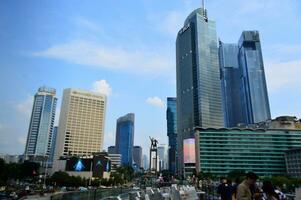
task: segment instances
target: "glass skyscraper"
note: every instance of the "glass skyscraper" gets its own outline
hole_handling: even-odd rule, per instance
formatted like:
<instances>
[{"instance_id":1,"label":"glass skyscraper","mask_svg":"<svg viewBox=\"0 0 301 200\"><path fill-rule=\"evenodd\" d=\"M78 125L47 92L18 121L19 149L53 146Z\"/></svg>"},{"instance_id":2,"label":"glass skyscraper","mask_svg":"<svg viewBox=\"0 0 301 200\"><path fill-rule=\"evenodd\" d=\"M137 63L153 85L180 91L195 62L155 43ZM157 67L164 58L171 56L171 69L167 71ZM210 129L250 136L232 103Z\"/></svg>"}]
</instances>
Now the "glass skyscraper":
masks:
<instances>
[{"instance_id":1,"label":"glass skyscraper","mask_svg":"<svg viewBox=\"0 0 301 200\"><path fill-rule=\"evenodd\" d=\"M121 154L122 157L121 162L122 165L129 165L131 166L133 162L133 153L134 133L134 113L130 113L122 117L118 118L117 123L115 144L116 152L117 154Z\"/></svg>"},{"instance_id":2,"label":"glass skyscraper","mask_svg":"<svg viewBox=\"0 0 301 200\"><path fill-rule=\"evenodd\" d=\"M168 166L169 170L173 173L176 173L177 153L177 106L176 108L177 104L176 98L172 97L168 97L167 100L167 109L166 113L167 123L167 133L169 145L168 152Z\"/></svg>"},{"instance_id":3,"label":"glass skyscraper","mask_svg":"<svg viewBox=\"0 0 301 200\"><path fill-rule=\"evenodd\" d=\"M220 41L219 50L219 56L221 75L221 84L222 90L225 125L227 127L236 127L238 123L248 124L252 124L265 121L271 118L264 69L259 35L258 31L244 31L241 36L238 44L225 44Z\"/></svg>"},{"instance_id":4,"label":"glass skyscraper","mask_svg":"<svg viewBox=\"0 0 301 200\"><path fill-rule=\"evenodd\" d=\"M208 20L206 10L203 8L199 8L192 12L185 21L184 26L178 33L176 43L177 87L177 117L178 139L179 172L182 173L183 169L183 140L187 138L194 138L193 128L196 126L205 127L224 127L221 97L220 77L218 55L216 28L215 22L211 20Z\"/></svg>"},{"instance_id":5,"label":"glass skyscraper","mask_svg":"<svg viewBox=\"0 0 301 200\"><path fill-rule=\"evenodd\" d=\"M263 62L260 40L258 31L243 31L243 32L239 40L239 52L238 57L241 70L241 80L242 102L243 113L246 117L246 123L249 124L261 122L271 118L268 96Z\"/></svg>"},{"instance_id":6,"label":"glass skyscraper","mask_svg":"<svg viewBox=\"0 0 301 200\"><path fill-rule=\"evenodd\" d=\"M51 148L53 137L52 139L56 107L57 99L55 96L56 94L56 90L52 88L40 87L34 97L34 101L29 128L26 145L25 150L25 160L30 156L49 156L51 152Z\"/></svg>"},{"instance_id":7,"label":"glass skyscraper","mask_svg":"<svg viewBox=\"0 0 301 200\"><path fill-rule=\"evenodd\" d=\"M219 54L220 68L221 76L222 98L223 102L224 120L226 127L236 127L238 123L245 123L245 118L242 113L242 105L240 88L241 84L240 79L240 70L238 62L238 44L226 44L220 41L219 42Z\"/></svg>"}]
</instances>

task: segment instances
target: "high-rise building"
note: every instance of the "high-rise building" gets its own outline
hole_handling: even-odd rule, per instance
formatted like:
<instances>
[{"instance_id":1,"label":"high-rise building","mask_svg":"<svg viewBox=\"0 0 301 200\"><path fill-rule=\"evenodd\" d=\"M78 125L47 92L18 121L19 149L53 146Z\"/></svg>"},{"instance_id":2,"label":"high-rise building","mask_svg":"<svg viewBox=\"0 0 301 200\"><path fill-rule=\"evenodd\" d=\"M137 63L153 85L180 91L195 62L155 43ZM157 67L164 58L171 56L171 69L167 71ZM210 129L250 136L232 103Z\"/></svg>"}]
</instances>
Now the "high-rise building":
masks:
<instances>
[{"instance_id":1,"label":"high-rise building","mask_svg":"<svg viewBox=\"0 0 301 200\"><path fill-rule=\"evenodd\" d=\"M52 141L50 155L48 160L49 166L50 167L52 167L53 162L55 153L55 147L57 134L58 128L56 125L53 130Z\"/></svg>"},{"instance_id":2,"label":"high-rise building","mask_svg":"<svg viewBox=\"0 0 301 200\"><path fill-rule=\"evenodd\" d=\"M238 55L239 63L241 70L241 80L242 102L243 113L246 117L246 123L249 124L265 121L272 118L271 117L268 96L265 76L263 60L261 47L259 35L258 31L243 31L238 43L239 49Z\"/></svg>"},{"instance_id":3,"label":"high-rise building","mask_svg":"<svg viewBox=\"0 0 301 200\"><path fill-rule=\"evenodd\" d=\"M133 162L133 153L134 133L134 113L129 113L126 115L121 117L117 119L116 136L115 143L116 153L122 155L122 159L121 164L124 165L129 165L131 166Z\"/></svg>"},{"instance_id":4,"label":"high-rise building","mask_svg":"<svg viewBox=\"0 0 301 200\"><path fill-rule=\"evenodd\" d=\"M103 148L104 132L105 119L106 105L106 96L102 94L93 92L76 89L69 89L64 90L59 122L58 133L56 143L55 158L54 162L62 156L76 156L91 155L94 153L100 152Z\"/></svg>"},{"instance_id":5,"label":"high-rise building","mask_svg":"<svg viewBox=\"0 0 301 200\"><path fill-rule=\"evenodd\" d=\"M169 146L168 151L168 168L172 173L176 173L177 153L177 108L176 110L177 103L176 98L172 97L168 97L167 100L167 110L166 112L167 126L168 146Z\"/></svg>"},{"instance_id":6,"label":"high-rise building","mask_svg":"<svg viewBox=\"0 0 301 200\"><path fill-rule=\"evenodd\" d=\"M138 169L142 167L142 147L140 146L134 146L133 149L133 160L136 165Z\"/></svg>"},{"instance_id":7,"label":"high-rise building","mask_svg":"<svg viewBox=\"0 0 301 200\"><path fill-rule=\"evenodd\" d=\"M224 120L226 127L236 127L240 123L245 123L245 118L242 113L242 108L241 93L240 91L241 87L240 70L238 62L238 44L226 44L220 41L219 42L219 54L220 68L221 76L222 98L223 102Z\"/></svg>"},{"instance_id":8,"label":"high-rise building","mask_svg":"<svg viewBox=\"0 0 301 200\"><path fill-rule=\"evenodd\" d=\"M221 80L225 126L227 127L234 127L238 124L252 124L265 121L271 118L269 104L267 89L264 70L261 48L258 31L244 31L241 36L238 44L225 44L220 41L219 46L219 57L221 73Z\"/></svg>"},{"instance_id":9,"label":"high-rise building","mask_svg":"<svg viewBox=\"0 0 301 200\"><path fill-rule=\"evenodd\" d=\"M148 170L149 168L149 163L147 155L144 154L143 157L143 166L144 170Z\"/></svg>"},{"instance_id":10,"label":"high-rise building","mask_svg":"<svg viewBox=\"0 0 301 200\"><path fill-rule=\"evenodd\" d=\"M112 172L116 172L117 168L119 168L121 165L121 157L123 157L119 154L112 154L108 153L108 158L110 159L111 163L111 170Z\"/></svg>"},{"instance_id":11,"label":"high-rise building","mask_svg":"<svg viewBox=\"0 0 301 200\"><path fill-rule=\"evenodd\" d=\"M52 140L53 128L55 116L56 106L57 101L56 94L56 90L52 88L44 87L40 87L34 97L34 100L31 117L28 133L26 145L25 150L25 159L31 156L48 156L50 155Z\"/></svg>"},{"instance_id":12,"label":"high-rise building","mask_svg":"<svg viewBox=\"0 0 301 200\"><path fill-rule=\"evenodd\" d=\"M116 153L116 149L115 146L109 146L108 149L108 153L111 154L115 154Z\"/></svg>"},{"instance_id":13,"label":"high-rise building","mask_svg":"<svg viewBox=\"0 0 301 200\"><path fill-rule=\"evenodd\" d=\"M168 156L167 145L163 144L162 144L158 146L157 149L158 156L159 168L158 170L160 171L165 170L168 168Z\"/></svg>"},{"instance_id":14,"label":"high-rise building","mask_svg":"<svg viewBox=\"0 0 301 200\"><path fill-rule=\"evenodd\" d=\"M206 10L202 7L193 11L187 18L185 21L184 26L178 33L176 43L177 93L177 121L178 147L179 173L183 173L183 140L189 138L194 138L193 128L196 126L205 127L223 127L224 124L223 119L221 96L220 77L218 55L216 28L215 22L208 19Z\"/></svg>"}]
</instances>

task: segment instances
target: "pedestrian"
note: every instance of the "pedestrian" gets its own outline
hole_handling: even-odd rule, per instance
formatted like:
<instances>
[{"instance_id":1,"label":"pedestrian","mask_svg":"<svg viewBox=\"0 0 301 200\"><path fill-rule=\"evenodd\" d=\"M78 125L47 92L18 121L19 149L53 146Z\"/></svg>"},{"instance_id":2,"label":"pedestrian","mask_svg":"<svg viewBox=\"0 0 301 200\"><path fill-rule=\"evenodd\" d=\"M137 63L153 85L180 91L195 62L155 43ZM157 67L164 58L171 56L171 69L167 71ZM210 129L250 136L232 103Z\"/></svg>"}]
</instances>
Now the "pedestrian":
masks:
<instances>
[{"instance_id":1,"label":"pedestrian","mask_svg":"<svg viewBox=\"0 0 301 200\"><path fill-rule=\"evenodd\" d=\"M232 200L236 200L237 190L238 186L240 183L240 181L238 177L235 179L235 182L232 186Z\"/></svg>"},{"instance_id":2,"label":"pedestrian","mask_svg":"<svg viewBox=\"0 0 301 200\"><path fill-rule=\"evenodd\" d=\"M237 191L236 199L239 200L251 200L253 199L251 190L250 189L250 188L255 186L256 181L258 178L258 177L255 173L251 172L249 172L248 174L247 172L246 179L238 186Z\"/></svg>"},{"instance_id":3,"label":"pedestrian","mask_svg":"<svg viewBox=\"0 0 301 200\"><path fill-rule=\"evenodd\" d=\"M262 188L263 192L262 200L280 200L280 198L278 194L276 193L271 181L264 181L263 184Z\"/></svg>"},{"instance_id":4,"label":"pedestrian","mask_svg":"<svg viewBox=\"0 0 301 200\"><path fill-rule=\"evenodd\" d=\"M217 189L218 194L220 194L221 200L232 200L231 193L232 195L232 185L229 184L227 180L228 179L223 178L222 177L221 182Z\"/></svg>"}]
</instances>

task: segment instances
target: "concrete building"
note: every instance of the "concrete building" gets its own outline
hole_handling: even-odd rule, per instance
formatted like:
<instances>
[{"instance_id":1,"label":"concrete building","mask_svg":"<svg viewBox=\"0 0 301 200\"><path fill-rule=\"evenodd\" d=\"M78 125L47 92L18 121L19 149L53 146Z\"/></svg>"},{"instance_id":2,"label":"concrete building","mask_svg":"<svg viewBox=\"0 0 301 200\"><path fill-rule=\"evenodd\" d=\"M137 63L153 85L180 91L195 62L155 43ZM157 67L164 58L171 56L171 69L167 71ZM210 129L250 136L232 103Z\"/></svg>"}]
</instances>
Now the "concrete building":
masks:
<instances>
[{"instance_id":1,"label":"concrete building","mask_svg":"<svg viewBox=\"0 0 301 200\"><path fill-rule=\"evenodd\" d=\"M60 116L58 132L56 143L54 166L54 170L60 170L62 166L59 165L58 159L63 156L84 156L91 155L94 153L100 152L103 148L106 103L106 96L102 94L76 89L65 89L63 93L63 97Z\"/></svg>"},{"instance_id":2,"label":"concrete building","mask_svg":"<svg viewBox=\"0 0 301 200\"><path fill-rule=\"evenodd\" d=\"M29 127L26 145L24 154L26 159L35 160L35 157L43 157L46 159L48 158L51 152L51 148L54 122L56 109L56 104L57 100L56 95L56 90L52 88L44 87L40 87L34 97L34 99L31 117Z\"/></svg>"},{"instance_id":3,"label":"concrete building","mask_svg":"<svg viewBox=\"0 0 301 200\"><path fill-rule=\"evenodd\" d=\"M144 154L143 157L143 166L144 170L148 170L149 168L149 161L147 155Z\"/></svg>"},{"instance_id":4,"label":"concrete building","mask_svg":"<svg viewBox=\"0 0 301 200\"><path fill-rule=\"evenodd\" d=\"M290 176L301 178L301 148L295 148L297 149L292 149L285 151L285 159L287 174Z\"/></svg>"},{"instance_id":5,"label":"concrete building","mask_svg":"<svg viewBox=\"0 0 301 200\"><path fill-rule=\"evenodd\" d=\"M157 149L158 157L159 167L159 171L166 170L168 169L168 149L167 145L163 144L162 144L160 145L159 145Z\"/></svg>"},{"instance_id":6,"label":"concrete building","mask_svg":"<svg viewBox=\"0 0 301 200\"><path fill-rule=\"evenodd\" d=\"M111 163L111 170L112 172L116 172L117 171L115 170L121 166L121 159L122 155L120 154L114 154L108 153L108 158L110 159Z\"/></svg>"},{"instance_id":7,"label":"concrete building","mask_svg":"<svg viewBox=\"0 0 301 200\"><path fill-rule=\"evenodd\" d=\"M252 171L261 176L267 176L282 175L286 173L285 151L297 148L301 148L301 129L287 129L278 125L277 129L266 127L268 128L261 128L254 125L255 128L204 128L195 128L196 140L196 165L197 171L208 172L225 177L230 171L237 170Z\"/></svg>"}]
</instances>

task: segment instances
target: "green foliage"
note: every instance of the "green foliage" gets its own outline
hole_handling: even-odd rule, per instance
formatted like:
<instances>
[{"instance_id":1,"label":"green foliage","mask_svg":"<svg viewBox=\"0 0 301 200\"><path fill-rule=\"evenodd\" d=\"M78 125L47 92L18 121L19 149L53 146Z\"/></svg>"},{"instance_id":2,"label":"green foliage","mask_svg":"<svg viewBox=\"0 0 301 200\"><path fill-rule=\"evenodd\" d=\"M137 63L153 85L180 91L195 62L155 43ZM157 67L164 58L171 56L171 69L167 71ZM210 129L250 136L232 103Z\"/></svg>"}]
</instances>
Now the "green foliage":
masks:
<instances>
[{"instance_id":1,"label":"green foliage","mask_svg":"<svg viewBox=\"0 0 301 200\"><path fill-rule=\"evenodd\" d=\"M49 180L49 184L50 183L54 185L61 186L66 186L75 187L82 186L86 184L86 179L83 179L79 176L71 176L67 173L66 172L58 171L53 174Z\"/></svg>"},{"instance_id":2,"label":"green foliage","mask_svg":"<svg viewBox=\"0 0 301 200\"><path fill-rule=\"evenodd\" d=\"M238 183L241 183L245 178L246 174L244 170L236 170L229 172L227 179L228 177L228 179Z\"/></svg>"}]
</instances>

